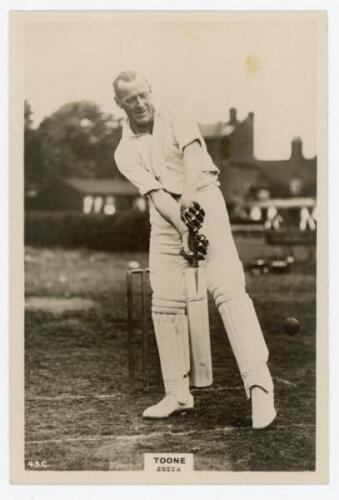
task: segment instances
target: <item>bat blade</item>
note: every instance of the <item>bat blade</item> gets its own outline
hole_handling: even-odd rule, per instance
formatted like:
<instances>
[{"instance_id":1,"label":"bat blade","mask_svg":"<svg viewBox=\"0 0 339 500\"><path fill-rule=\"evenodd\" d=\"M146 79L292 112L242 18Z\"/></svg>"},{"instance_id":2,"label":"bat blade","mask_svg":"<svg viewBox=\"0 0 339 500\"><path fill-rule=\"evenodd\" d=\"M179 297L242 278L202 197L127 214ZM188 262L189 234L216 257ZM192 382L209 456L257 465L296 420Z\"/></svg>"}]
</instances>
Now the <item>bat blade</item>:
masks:
<instances>
[{"instance_id":1,"label":"bat blade","mask_svg":"<svg viewBox=\"0 0 339 500\"><path fill-rule=\"evenodd\" d=\"M185 275L187 299L187 309L189 328L191 361L190 380L192 386L199 387L206 387L212 384L213 379L209 323L207 291L205 275L203 268L190 268L185 271Z\"/></svg>"}]
</instances>

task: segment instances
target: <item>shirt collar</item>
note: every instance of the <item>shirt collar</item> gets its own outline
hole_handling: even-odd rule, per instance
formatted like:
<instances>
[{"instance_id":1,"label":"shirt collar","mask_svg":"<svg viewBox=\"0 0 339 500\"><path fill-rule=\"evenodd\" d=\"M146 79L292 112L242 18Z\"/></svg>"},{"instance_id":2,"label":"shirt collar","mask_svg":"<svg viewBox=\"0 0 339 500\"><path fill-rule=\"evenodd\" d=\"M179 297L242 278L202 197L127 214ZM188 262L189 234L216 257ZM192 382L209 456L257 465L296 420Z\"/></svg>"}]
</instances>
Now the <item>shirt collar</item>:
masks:
<instances>
[{"instance_id":1,"label":"shirt collar","mask_svg":"<svg viewBox=\"0 0 339 500\"><path fill-rule=\"evenodd\" d=\"M132 131L129 121L130 120L126 117L123 123L122 133L122 137L125 139L130 139L139 137L144 135L148 135L150 133L146 132L143 132L136 134ZM155 110L154 119L154 127L156 122L158 116L158 112L156 111Z\"/></svg>"}]
</instances>

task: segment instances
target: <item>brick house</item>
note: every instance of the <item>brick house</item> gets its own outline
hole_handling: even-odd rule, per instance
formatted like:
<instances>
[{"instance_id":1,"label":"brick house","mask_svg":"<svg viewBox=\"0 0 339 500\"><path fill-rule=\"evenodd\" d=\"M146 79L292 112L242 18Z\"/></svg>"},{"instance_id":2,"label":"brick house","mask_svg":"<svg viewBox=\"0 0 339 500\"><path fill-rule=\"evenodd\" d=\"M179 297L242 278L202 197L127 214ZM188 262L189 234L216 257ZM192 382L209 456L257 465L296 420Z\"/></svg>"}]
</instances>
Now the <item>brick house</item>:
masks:
<instances>
[{"instance_id":1,"label":"brick house","mask_svg":"<svg viewBox=\"0 0 339 500\"><path fill-rule=\"evenodd\" d=\"M220 170L220 178L221 188L228 203L260 198L265 192L266 196L283 198L294 197L316 197L316 157L310 158L304 158L302 150L302 142L300 138L294 138L291 142L291 153L289 158L278 160L261 160L256 158L254 154L254 113L250 112L243 121L238 121L236 110L231 107L229 121L223 124L219 123L213 126L207 125L201 125L201 130L206 142L209 151Z\"/></svg>"}]
</instances>

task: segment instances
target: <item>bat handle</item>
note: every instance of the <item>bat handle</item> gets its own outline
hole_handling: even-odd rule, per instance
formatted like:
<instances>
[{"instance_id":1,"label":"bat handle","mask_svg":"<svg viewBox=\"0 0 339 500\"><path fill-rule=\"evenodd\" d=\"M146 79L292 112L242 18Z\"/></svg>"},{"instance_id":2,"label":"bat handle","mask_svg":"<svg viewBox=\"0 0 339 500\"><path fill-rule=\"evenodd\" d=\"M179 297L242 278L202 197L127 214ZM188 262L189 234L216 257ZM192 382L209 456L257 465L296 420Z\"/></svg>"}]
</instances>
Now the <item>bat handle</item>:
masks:
<instances>
[{"instance_id":1,"label":"bat handle","mask_svg":"<svg viewBox=\"0 0 339 500\"><path fill-rule=\"evenodd\" d=\"M191 267L196 268L200 267L199 266L198 253L198 251L195 238L195 233L191 230L189 230L189 246L193 253L193 259L192 257Z\"/></svg>"}]
</instances>

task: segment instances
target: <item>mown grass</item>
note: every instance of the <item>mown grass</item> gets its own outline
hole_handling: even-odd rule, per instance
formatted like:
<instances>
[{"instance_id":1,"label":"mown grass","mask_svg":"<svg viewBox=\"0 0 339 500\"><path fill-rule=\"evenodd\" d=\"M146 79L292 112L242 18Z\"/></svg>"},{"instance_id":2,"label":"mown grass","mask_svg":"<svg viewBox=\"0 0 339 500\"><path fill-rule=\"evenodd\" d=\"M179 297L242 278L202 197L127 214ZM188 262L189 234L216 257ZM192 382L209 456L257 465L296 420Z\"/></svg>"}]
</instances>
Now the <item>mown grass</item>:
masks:
<instances>
[{"instance_id":1,"label":"mown grass","mask_svg":"<svg viewBox=\"0 0 339 500\"><path fill-rule=\"evenodd\" d=\"M26 464L32 460L47 460L50 470L137 470L143 468L143 452L193 452L196 470L266 471L291 471L314 470L315 464L315 279L313 269L299 266L289 275L247 276L247 285L255 304L271 354L270 361L276 388L276 398L279 417L271 428L263 432L253 431L250 426L250 406L244 395L240 378L219 317L214 305L210 303L210 312L214 373L214 384L210 389L194 390L195 410L157 422L143 420L140 415L145 407L161 398L162 388L158 375L155 345L152 341L148 368L152 376L150 393L143 393L140 389L131 394L128 383L125 280L128 261L134 260L147 267L147 256L143 254L111 254L82 250L72 251L26 248L26 296L28 303L33 297L77 299L81 298L93 301L94 308L59 312L48 309L27 308L25 318L25 390L26 401L25 454ZM288 316L296 316L301 323L301 332L292 338L283 332L283 321ZM138 382L142 374L138 365Z\"/></svg>"}]
</instances>

